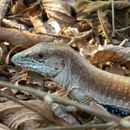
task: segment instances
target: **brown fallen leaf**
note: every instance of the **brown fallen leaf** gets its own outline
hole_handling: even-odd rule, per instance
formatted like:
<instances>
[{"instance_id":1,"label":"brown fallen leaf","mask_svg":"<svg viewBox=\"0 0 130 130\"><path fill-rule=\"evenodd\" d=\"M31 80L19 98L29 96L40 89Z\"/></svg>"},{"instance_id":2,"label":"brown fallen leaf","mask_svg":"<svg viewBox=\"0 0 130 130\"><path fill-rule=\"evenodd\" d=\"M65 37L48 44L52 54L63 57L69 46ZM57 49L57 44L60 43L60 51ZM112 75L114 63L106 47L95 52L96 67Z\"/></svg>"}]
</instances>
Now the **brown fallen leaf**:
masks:
<instances>
[{"instance_id":1,"label":"brown fallen leaf","mask_svg":"<svg viewBox=\"0 0 130 130\"><path fill-rule=\"evenodd\" d=\"M5 64L9 64L11 60L11 58L10 57L13 52L17 52L23 50L23 48L21 48L21 45L18 45L16 46L11 49L12 46L10 46L10 48L11 50L7 53L6 58L4 57Z\"/></svg>"},{"instance_id":2,"label":"brown fallen leaf","mask_svg":"<svg viewBox=\"0 0 130 130\"><path fill-rule=\"evenodd\" d=\"M67 3L68 4L72 6L74 9L76 6L76 0L65 0Z\"/></svg>"},{"instance_id":3,"label":"brown fallen leaf","mask_svg":"<svg viewBox=\"0 0 130 130\"><path fill-rule=\"evenodd\" d=\"M92 65L93 64L98 64L103 63L109 61L113 62L114 61L118 62L119 60L119 58L115 52L107 51L102 51L104 50L100 51L102 50L96 50L96 52L95 53L91 52L93 53L88 53L90 54L86 56L86 59L90 61Z\"/></svg>"},{"instance_id":4,"label":"brown fallen leaf","mask_svg":"<svg viewBox=\"0 0 130 130\"><path fill-rule=\"evenodd\" d=\"M38 90L45 90L46 87L44 87L45 81L45 77L37 73L29 71L23 71L25 70L19 71L18 71L17 67L15 73L14 72L10 80L10 81L17 85L17 84L20 85L29 86L33 88L36 88ZM27 95L29 94L27 93L25 94ZM16 89L15 91L17 92ZM25 91L23 92L25 93Z\"/></svg>"},{"instance_id":5,"label":"brown fallen leaf","mask_svg":"<svg viewBox=\"0 0 130 130\"><path fill-rule=\"evenodd\" d=\"M24 25L19 23L15 20L11 20L4 18L2 21L2 22L5 27L9 27L12 28L10 27L18 29L22 31L23 30L27 31L27 27Z\"/></svg>"},{"instance_id":6,"label":"brown fallen leaf","mask_svg":"<svg viewBox=\"0 0 130 130\"><path fill-rule=\"evenodd\" d=\"M79 21L86 20L92 27L95 31L97 33L94 33L102 36L102 41L104 38L107 39L109 41L111 41L112 35L112 23L111 19L112 19L111 1L96 1L82 0L78 0L77 6L76 8L77 16L77 20ZM130 3L125 1L114 1L115 15L115 22L116 20L115 28L117 29L125 27L129 25L130 18L128 13L130 8Z\"/></svg>"},{"instance_id":7,"label":"brown fallen leaf","mask_svg":"<svg viewBox=\"0 0 130 130\"><path fill-rule=\"evenodd\" d=\"M128 76L128 72L125 68L121 67L119 63L114 63L109 65L108 64L105 68L105 71L107 71L111 73L120 75L124 76ZM127 71L127 72L126 73L126 71ZM130 71L129 72L130 74Z\"/></svg>"},{"instance_id":8,"label":"brown fallen leaf","mask_svg":"<svg viewBox=\"0 0 130 130\"><path fill-rule=\"evenodd\" d=\"M6 63L5 62L5 58L7 54L8 50L7 48L9 48L3 43L5 42L0 42L0 64Z\"/></svg>"},{"instance_id":9,"label":"brown fallen leaf","mask_svg":"<svg viewBox=\"0 0 130 130\"><path fill-rule=\"evenodd\" d=\"M5 88L1 88L0 91L1 91L11 96L15 96L14 95L11 89L7 87L3 87Z\"/></svg>"},{"instance_id":10,"label":"brown fallen leaf","mask_svg":"<svg viewBox=\"0 0 130 130\"><path fill-rule=\"evenodd\" d=\"M66 1L56 0L42 0L42 4L43 8L45 11L49 20L47 22L48 24L52 24L51 25L54 29L55 31L53 32L59 32L59 31L61 27L70 26L74 24L75 20L71 15L71 9L69 5L68 5Z\"/></svg>"},{"instance_id":11,"label":"brown fallen leaf","mask_svg":"<svg viewBox=\"0 0 130 130\"><path fill-rule=\"evenodd\" d=\"M12 0L0 0L0 25L1 27L1 22L4 17L5 17L6 13L6 12L11 1Z\"/></svg>"},{"instance_id":12,"label":"brown fallen leaf","mask_svg":"<svg viewBox=\"0 0 130 130\"><path fill-rule=\"evenodd\" d=\"M16 29L8 28L0 27L0 41L5 41L15 46L17 45L21 45L21 47L26 48L28 48L40 42L49 42L53 41L53 38L48 36L36 34L35 33L23 32Z\"/></svg>"},{"instance_id":13,"label":"brown fallen leaf","mask_svg":"<svg viewBox=\"0 0 130 130\"><path fill-rule=\"evenodd\" d=\"M81 32L82 32L90 30L92 28L89 24L89 23L86 22L88 21L81 21L76 23L75 23L73 27L78 29L80 33Z\"/></svg>"},{"instance_id":14,"label":"brown fallen leaf","mask_svg":"<svg viewBox=\"0 0 130 130\"><path fill-rule=\"evenodd\" d=\"M24 0L17 0L15 4L11 9L10 12L11 14L15 14L19 12L20 11L24 10L24 9L28 7L24 4Z\"/></svg>"},{"instance_id":15,"label":"brown fallen leaf","mask_svg":"<svg viewBox=\"0 0 130 130\"><path fill-rule=\"evenodd\" d=\"M45 91L49 91L51 93L57 92L55 91L57 90L61 87L57 86L59 85L57 84L52 81L45 81L44 88Z\"/></svg>"},{"instance_id":16,"label":"brown fallen leaf","mask_svg":"<svg viewBox=\"0 0 130 130\"><path fill-rule=\"evenodd\" d=\"M127 48L119 46L109 45L105 45L107 46L104 46L98 50L94 53L91 53L87 59L90 60L91 63L93 64L97 64L102 63L107 61L116 62L120 61L121 62L129 63L130 61L130 49L128 46Z\"/></svg>"},{"instance_id":17,"label":"brown fallen leaf","mask_svg":"<svg viewBox=\"0 0 130 130\"><path fill-rule=\"evenodd\" d=\"M6 126L0 123L0 130L12 130L10 129Z\"/></svg>"},{"instance_id":18,"label":"brown fallen leaf","mask_svg":"<svg viewBox=\"0 0 130 130\"><path fill-rule=\"evenodd\" d=\"M28 81L36 85L43 86L45 81L43 80L45 80L43 76L37 73L32 72L28 71L26 79L27 77Z\"/></svg>"},{"instance_id":19,"label":"brown fallen leaf","mask_svg":"<svg viewBox=\"0 0 130 130\"><path fill-rule=\"evenodd\" d=\"M59 34L71 37L75 37L80 35L79 32L77 28L67 27L63 27L59 32ZM65 39L61 39L62 42L63 40L63 42L67 43L71 40ZM72 46L76 46L76 42L74 42L73 41ZM59 40L59 39L58 38L58 40Z\"/></svg>"},{"instance_id":20,"label":"brown fallen leaf","mask_svg":"<svg viewBox=\"0 0 130 130\"><path fill-rule=\"evenodd\" d=\"M34 7L33 5L31 9L30 7L29 13L29 17L34 27L36 32L39 33L51 33L52 31L51 30L51 26L43 21L43 20L41 19L45 17L42 17L42 11L39 6L40 5L35 5Z\"/></svg>"},{"instance_id":21,"label":"brown fallen leaf","mask_svg":"<svg viewBox=\"0 0 130 130\"><path fill-rule=\"evenodd\" d=\"M43 128L47 126L47 125L51 123L45 119L38 114L18 104L11 101L9 101L5 103L0 103L0 117L1 123L2 123L7 126L11 129L16 130L23 130L39 128L39 127ZM29 101L22 101L27 103L26 104L34 106L39 111L41 111L47 115L51 118L53 119L54 118L52 113L51 108L48 104L42 101L38 100L31 100Z\"/></svg>"},{"instance_id":22,"label":"brown fallen leaf","mask_svg":"<svg viewBox=\"0 0 130 130\"><path fill-rule=\"evenodd\" d=\"M70 125L79 125L79 123L75 117L70 114L67 113L67 110L65 106L57 104L53 104L52 109L55 115L65 121Z\"/></svg>"}]
</instances>

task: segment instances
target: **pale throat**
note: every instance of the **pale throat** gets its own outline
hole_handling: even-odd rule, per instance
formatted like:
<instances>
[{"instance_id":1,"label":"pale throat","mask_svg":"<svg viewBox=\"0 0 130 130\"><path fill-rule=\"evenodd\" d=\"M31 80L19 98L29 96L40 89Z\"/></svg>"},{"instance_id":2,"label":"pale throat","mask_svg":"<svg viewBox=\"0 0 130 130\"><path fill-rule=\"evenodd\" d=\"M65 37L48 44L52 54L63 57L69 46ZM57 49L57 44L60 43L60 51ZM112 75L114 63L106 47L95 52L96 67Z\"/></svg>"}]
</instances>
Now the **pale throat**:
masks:
<instances>
[{"instance_id":1,"label":"pale throat","mask_svg":"<svg viewBox=\"0 0 130 130\"><path fill-rule=\"evenodd\" d=\"M80 83L81 79L81 74L78 75L72 72L75 72L71 70L74 69L70 67L72 67L71 62L71 60L69 60L69 61L65 63L64 69L56 76L53 78L51 78L51 80L57 83L68 92L69 92L70 96L76 99L78 96L78 95L81 96L83 95L84 97L84 93L82 93L78 90L83 86L81 86L82 84Z\"/></svg>"}]
</instances>

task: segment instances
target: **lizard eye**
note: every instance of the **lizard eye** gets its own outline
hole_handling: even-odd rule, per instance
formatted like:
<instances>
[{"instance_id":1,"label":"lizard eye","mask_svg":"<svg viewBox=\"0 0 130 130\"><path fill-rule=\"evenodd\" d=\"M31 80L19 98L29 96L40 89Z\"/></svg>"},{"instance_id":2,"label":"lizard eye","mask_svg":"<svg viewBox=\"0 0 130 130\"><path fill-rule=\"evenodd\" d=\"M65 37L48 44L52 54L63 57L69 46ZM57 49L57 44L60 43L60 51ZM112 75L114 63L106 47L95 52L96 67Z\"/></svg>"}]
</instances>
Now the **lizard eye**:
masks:
<instances>
[{"instance_id":1,"label":"lizard eye","mask_svg":"<svg viewBox=\"0 0 130 130\"><path fill-rule=\"evenodd\" d=\"M36 58L36 60L41 61L45 60L44 59L44 55L41 53L39 53Z\"/></svg>"},{"instance_id":2,"label":"lizard eye","mask_svg":"<svg viewBox=\"0 0 130 130\"><path fill-rule=\"evenodd\" d=\"M41 54L38 54L38 58L43 58L43 54L39 53Z\"/></svg>"}]
</instances>

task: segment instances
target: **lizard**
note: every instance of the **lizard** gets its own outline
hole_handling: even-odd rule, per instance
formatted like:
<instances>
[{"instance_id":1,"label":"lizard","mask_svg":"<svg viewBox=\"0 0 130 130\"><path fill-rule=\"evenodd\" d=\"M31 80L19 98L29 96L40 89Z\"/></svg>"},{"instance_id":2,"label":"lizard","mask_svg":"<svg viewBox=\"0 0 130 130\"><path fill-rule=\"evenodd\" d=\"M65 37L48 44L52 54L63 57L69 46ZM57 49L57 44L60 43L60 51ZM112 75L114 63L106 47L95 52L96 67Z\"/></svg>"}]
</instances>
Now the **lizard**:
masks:
<instances>
[{"instance_id":1,"label":"lizard","mask_svg":"<svg viewBox=\"0 0 130 130\"><path fill-rule=\"evenodd\" d=\"M41 43L37 44L34 46L18 53L13 56L11 60L15 65L18 65L28 70L30 70L41 74L45 76L49 76L51 80L61 85L64 89L68 91L70 96L79 101L83 103L87 101L87 97L91 97L100 104L103 104L107 109L108 110L112 108L112 113L117 112L124 113L121 115L128 115L130 112L130 78L128 77L118 75L107 72L98 68L93 65L69 46L61 42L54 42L52 43ZM111 106L110 108L108 107Z\"/></svg>"}]
</instances>

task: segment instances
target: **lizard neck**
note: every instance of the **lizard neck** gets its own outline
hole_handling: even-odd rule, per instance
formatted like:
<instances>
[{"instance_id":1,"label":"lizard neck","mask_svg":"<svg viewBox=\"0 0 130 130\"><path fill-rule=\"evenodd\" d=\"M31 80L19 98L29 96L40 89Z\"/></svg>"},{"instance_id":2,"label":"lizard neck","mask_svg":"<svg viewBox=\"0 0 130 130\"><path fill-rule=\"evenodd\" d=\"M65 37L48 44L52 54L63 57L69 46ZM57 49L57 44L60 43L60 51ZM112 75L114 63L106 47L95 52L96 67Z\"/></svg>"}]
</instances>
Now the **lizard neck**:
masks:
<instances>
[{"instance_id":1,"label":"lizard neck","mask_svg":"<svg viewBox=\"0 0 130 130\"><path fill-rule=\"evenodd\" d=\"M67 62L65 62L65 66L64 68L56 77L52 78L53 81L58 83L59 84L66 90L70 93L70 96L76 99L79 97L86 96L92 96L90 90L91 92L91 87L89 90L89 86L94 87L93 83L87 81L91 80L90 79L89 75L91 74L92 70L90 72L90 63L86 61L87 63L88 64L84 64L83 60L79 65L80 61L75 61L76 57L72 56L72 55L70 56L66 55L64 60ZM85 72L84 70L85 67ZM87 74L88 76L85 75ZM69 52L68 54L70 54Z\"/></svg>"},{"instance_id":2,"label":"lizard neck","mask_svg":"<svg viewBox=\"0 0 130 130\"><path fill-rule=\"evenodd\" d=\"M52 80L58 83L63 86L65 90L69 91L70 93L73 97L78 96L89 96L93 98L97 101L102 104L107 104L117 106L117 107L128 108L130 107L130 96L129 91L130 87L129 85L130 79L126 77L113 74L103 71L97 68L92 65L82 57L80 56L76 53L72 51L71 53L68 53L66 58L65 59L66 63L64 69L54 78Z\"/></svg>"}]
</instances>

